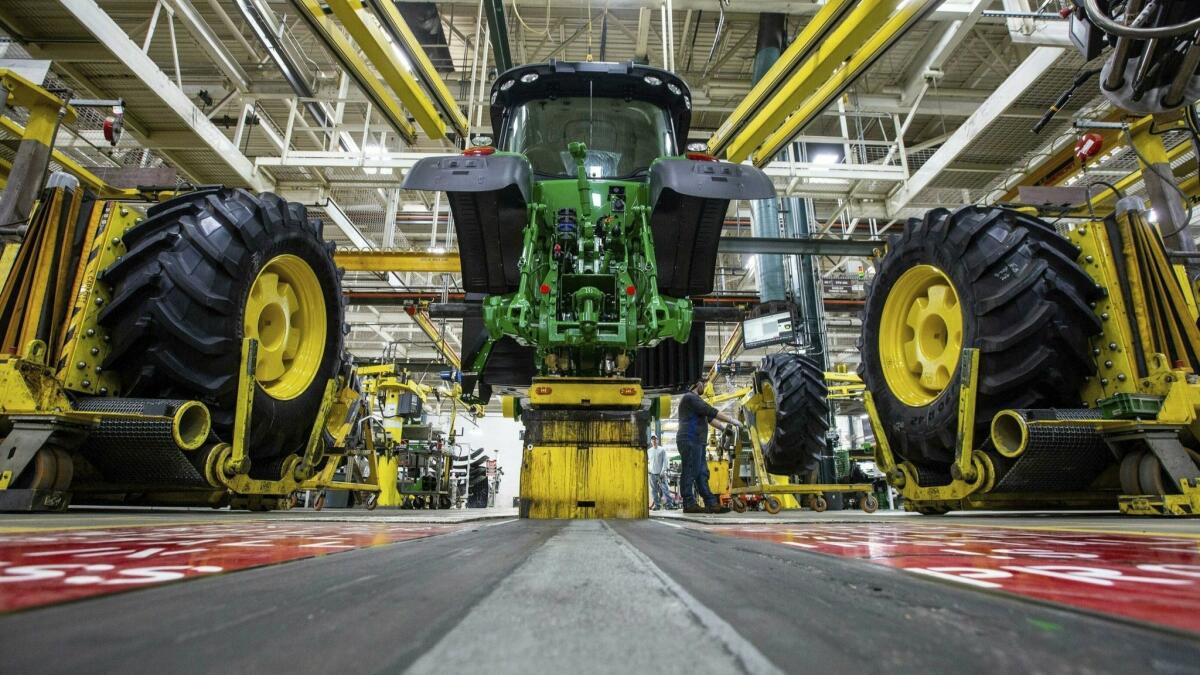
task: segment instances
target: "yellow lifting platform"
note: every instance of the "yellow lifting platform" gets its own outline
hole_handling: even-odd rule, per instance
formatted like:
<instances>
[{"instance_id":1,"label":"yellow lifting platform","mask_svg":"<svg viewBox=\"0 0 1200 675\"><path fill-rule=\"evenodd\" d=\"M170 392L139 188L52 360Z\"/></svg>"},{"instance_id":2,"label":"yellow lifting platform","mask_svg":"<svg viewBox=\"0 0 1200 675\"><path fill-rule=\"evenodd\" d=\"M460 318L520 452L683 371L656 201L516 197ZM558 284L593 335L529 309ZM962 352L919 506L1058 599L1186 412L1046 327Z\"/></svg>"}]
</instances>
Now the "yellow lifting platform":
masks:
<instances>
[{"instance_id":1,"label":"yellow lifting platform","mask_svg":"<svg viewBox=\"0 0 1200 675\"><path fill-rule=\"evenodd\" d=\"M652 419L669 412L670 397L645 398L637 379L542 377L534 378L527 399L503 398L505 416L522 421L525 429L519 493L521 517L534 519L645 518L649 515L647 468L648 427Z\"/></svg>"}]
</instances>

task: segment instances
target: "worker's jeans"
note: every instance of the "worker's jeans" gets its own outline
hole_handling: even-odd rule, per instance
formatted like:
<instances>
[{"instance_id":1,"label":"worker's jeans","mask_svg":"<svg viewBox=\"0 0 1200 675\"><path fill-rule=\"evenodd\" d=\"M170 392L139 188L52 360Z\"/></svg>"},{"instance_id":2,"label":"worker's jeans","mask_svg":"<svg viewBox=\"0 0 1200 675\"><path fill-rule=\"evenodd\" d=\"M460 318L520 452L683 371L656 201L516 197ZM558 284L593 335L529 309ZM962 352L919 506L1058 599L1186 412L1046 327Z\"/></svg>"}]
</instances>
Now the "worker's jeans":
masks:
<instances>
[{"instance_id":1,"label":"worker's jeans","mask_svg":"<svg viewBox=\"0 0 1200 675\"><path fill-rule=\"evenodd\" d=\"M671 507L672 498L666 474L664 472L657 474L649 474L650 483L653 496L653 506L656 508Z\"/></svg>"},{"instance_id":2,"label":"worker's jeans","mask_svg":"<svg viewBox=\"0 0 1200 675\"><path fill-rule=\"evenodd\" d=\"M677 443L682 462L682 473L680 481L680 492L684 507L695 505L695 497L697 492L706 506L713 506L717 505L717 499L711 492L708 485L709 479L709 473L705 455L705 448L704 444L682 443Z\"/></svg>"}]
</instances>

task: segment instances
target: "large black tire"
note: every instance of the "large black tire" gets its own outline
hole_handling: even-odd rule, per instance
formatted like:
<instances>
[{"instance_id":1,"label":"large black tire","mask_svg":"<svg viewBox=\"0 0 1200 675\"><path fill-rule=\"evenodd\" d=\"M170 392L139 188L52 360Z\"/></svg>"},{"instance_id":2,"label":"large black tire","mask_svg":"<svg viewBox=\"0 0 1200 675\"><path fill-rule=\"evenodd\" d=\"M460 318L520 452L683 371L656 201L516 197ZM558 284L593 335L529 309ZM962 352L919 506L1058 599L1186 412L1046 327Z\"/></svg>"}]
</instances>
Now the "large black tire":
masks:
<instances>
[{"instance_id":1,"label":"large black tire","mask_svg":"<svg viewBox=\"0 0 1200 675\"><path fill-rule=\"evenodd\" d=\"M104 273L102 280L113 287L113 300L99 317L111 336L112 350L104 366L121 375L123 396L199 399L210 406L216 438L231 441L247 297L260 270L273 258L287 253L302 259L316 276L325 305L325 345L314 377L302 392L285 400L273 397L260 385L256 387L248 447L256 468L271 464L263 461L303 450L328 380L336 376L342 364L344 310L338 271L332 260L333 246L322 239L320 220L308 220L305 207L268 193L257 196L240 189L215 189L191 193L150 208L146 220L124 234L127 253Z\"/></svg>"},{"instance_id":2,"label":"large black tire","mask_svg":"<svg viewBox=\"0 0 1200 675\"><path fill-rule=\"evenodd\" d=\"M858 371L870 391L894 453L920 466L943 468L953 460L959 397L959 370L956 366L945 389L926 405L916 406L905 403L890 389L881 364L881 328L884 305L901 275L918 264L937 267L953 283L962 313L962 347L980 348L975 439L986 442L992 417L1004 408L1081 407L1080 394L1083 378L1096 372L1088 338L1100 332L1100 321L1088 304L1098 296L1096 285L1075 261L1079 251L1050 225L1038 219L1007 209L969 206L952 213L942 208L928 212L923 219L910 219L903 235L891 241L867 293L860 341L861 363Z\"/></svg>"},{"instance_id":3,"label":"large black tire","mask_svg":"<svg viewBox=\"0 0 1200 675\"><path fill-rule=\"evenodd\" d=\"M791 475L814 470L827 446L826 436L829 426L829 405L823 371L815 362L803 356L782 353L765 356L755 374L755 386L762 394L773 396L775 403L774 433L767 435L760 430L760 440L767 470L772 474Z\"/></svg>"}]
</instances>

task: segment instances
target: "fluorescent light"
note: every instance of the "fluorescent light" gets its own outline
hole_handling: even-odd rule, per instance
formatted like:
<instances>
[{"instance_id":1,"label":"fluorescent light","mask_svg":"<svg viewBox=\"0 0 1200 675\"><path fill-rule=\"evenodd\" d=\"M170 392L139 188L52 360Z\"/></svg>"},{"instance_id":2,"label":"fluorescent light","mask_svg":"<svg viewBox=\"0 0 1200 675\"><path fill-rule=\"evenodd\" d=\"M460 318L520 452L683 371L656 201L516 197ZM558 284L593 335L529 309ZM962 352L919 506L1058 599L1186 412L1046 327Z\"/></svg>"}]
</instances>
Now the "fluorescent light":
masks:
<instances>
[{"instance_id":1,"label":"fluorescent light","mask_svg":"<svg viewBox=\"0 0 1200 675\"><path fill-rule=\"evenodd\" d=\"M406 203L401 208L402 212L412 213L416 213L425 212L428 210L422 204L412 203Z\"/></svg>"},{"instance_id":2,"label":"fluorescent light","mask_svg":"<svg viewBox=\"0 0 1200 675\"><path fill-rule=\"evenodd\" d=\"M838 164L841 158L835 153L820 153L813 157L812 163L822 165Z\"/></svg>"}]
</instances>

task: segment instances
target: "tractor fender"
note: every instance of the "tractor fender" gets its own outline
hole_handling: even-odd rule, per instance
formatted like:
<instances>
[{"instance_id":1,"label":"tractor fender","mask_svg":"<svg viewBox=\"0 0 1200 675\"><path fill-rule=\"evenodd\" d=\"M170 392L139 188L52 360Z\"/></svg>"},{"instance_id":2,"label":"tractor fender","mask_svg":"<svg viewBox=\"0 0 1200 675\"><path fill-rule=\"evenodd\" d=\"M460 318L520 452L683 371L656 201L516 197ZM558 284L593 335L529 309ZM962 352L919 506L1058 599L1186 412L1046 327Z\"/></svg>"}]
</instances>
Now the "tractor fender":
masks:
<instances>
[{"instance_id":1,"label":"tractor fender","mask_svg":"<svg viewBox=\"0 0 1200 675\"><path fill-rule=\"evenodd\" d=\"M476 156L452 155L423 158L417 161L404 180L402 189L409 190L443 191L449 193L499 192L511 186L516 187L525 203L530 202L532 171L528 160L519 155L498 155Z\"/></svg>"},{"instance_id":2,"label":"tractor fender","mask_svg":"<svg viewBox=\"0 0 1200 675\"><path fill-rule=\"evenodd\" d=\"M650 221L655 247L659 289L661 293L674 297L688 297L712 292L718 244L728 203L733 200L750 200L775 198L773 182L762 171L751 166L722 162L681 159L665 159L652 164L649 173L650 201L652 205Z\"/></svg>"},{"instance_id":3,"label":"tractor fender","mask_svg":"<svg viewBox=\"0 0 1200 675\"><path fill-rule=\"evenodd\" d=\"M517 263L522 254L523 231L527 221L532 188L532 173L528 160L518 155L464 156L455 155L420 159L410 171L401 187L410 190L446 191L453 215L463 268L463 287L466 292L498 295L517 291L520 275Z\"/></svg>"},{"instance_id":4,"label":"tractor fender","mask_svg":"<svg viewBox=\"0 0 1200 675\"><path fill-rule=\"evenodd\" d=\"M771 179L762 171L752 166L716 161L702 161L686 159L664 159L654 163L649 172L650 184L650 203L657 205L664 190L670 190L684 196L718 201L749 200L774 198L776 193Z\"/></svg>"}]
</instances>

